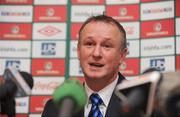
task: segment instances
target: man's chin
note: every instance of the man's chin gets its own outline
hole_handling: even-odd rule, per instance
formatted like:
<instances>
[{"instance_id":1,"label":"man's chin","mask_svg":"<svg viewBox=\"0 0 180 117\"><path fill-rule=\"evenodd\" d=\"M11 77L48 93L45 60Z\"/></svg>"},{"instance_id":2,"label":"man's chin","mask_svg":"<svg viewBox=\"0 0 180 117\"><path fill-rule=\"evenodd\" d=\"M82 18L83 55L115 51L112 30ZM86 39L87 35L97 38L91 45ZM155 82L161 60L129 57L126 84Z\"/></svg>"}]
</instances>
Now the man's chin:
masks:
<instances>
[{"instance_id":1,"label":"man's chin","mask_svg":"<svg viewBox=\"0 0 180 117\"><path fill-rule=\"evenodd\" d=\"M87 74L86 76L88 79L95 80L104 78L104 75L99 73L95 73L91 74Z\"/></svg>"}]
</instances>

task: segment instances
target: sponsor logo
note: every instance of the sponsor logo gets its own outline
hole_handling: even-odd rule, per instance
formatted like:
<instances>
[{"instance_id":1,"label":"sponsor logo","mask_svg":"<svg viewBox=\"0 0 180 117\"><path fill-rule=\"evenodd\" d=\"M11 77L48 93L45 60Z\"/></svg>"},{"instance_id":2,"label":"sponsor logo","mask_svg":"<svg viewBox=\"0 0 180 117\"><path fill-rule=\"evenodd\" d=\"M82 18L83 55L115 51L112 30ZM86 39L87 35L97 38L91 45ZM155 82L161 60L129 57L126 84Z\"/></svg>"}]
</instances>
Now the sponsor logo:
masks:
<instances>
[{"instance_id":1,"label":"sponsor logo","mask_svg":"<svg viewBox=\"0 0 180 117\"><path fill-rule=\"evenodd\" d=\"M12 59L14 58L8 59L0 59L0 69L1 67L0 71L0 75L3 74L4 70L7 68L13 67L19 70L21 70L25 71L30 72L30 59L22 59L18 57L15 57L19 59Z\"/></svg>"},{"instance_id":2,"label":"sponsor logo","mask_svg":"<svg viewBox=\"0 0 180 117\"><path fill-rule=\"evenodd\" d=\"M29 12L23 12L21 11L22 12L13 11L15 12L11 11L1 11L1 16L30 16L32 14Z\"/></svg>"},{"instance_id":3,"label":"sponsor logo","mask_svg":"<svg viewBox=\"0 0 180 117\"><path fill-rule=\"evenodd\" d=\"M21 62L18 60L7 60L5 63L5 68L14 67L18 69L20 69Z\"/></svg>"},{"instance_id":4,"label":"sponsor logo","mask_svg":"<svg viewBox=\"0 0 180 117\"><path fill-rule=\"evenodd\" d=\"M141 58L141 72L143 72L149 68L155 68L159 70L164 72L165 71L175 71L175 56L173 56L175 55L171 56L155 57Z\"/></svg>"},{"instance_id":5,"label":"sponsor logo","mask_svg":"<svg viewBox=\"0 0 180 117\"><path fill-rule=\"evenodd\" d=\"M127 15L127 9L125 8L120 8L119 12L121 16L123 16Z\"/></svg>"},{"instance_id":6,"label":"sponsor logo","mask_svg":"<svg viewBox=\"0 0 180 117\"><path fill-rule=\"evenodd\" d=\"M1 6L0 11L0 18L1 16L0 21L3 22L32 22L32 6L28 5L27 6L23 5L15 5L11 6L5 5L7 6Z\"/></svg>"},{"instance_id":7,"label":"sponsor logo","mask_svg":"<svg viewBox=\"0 0 180 117\"><path fill-rule=\"evenodd\" d=\"M37 21L58 21L63 22L61 21L66 21L66 13L67 15L66 10L66 6L37 6L35 7L35 11L34 20ZM60 11L62 12L59 12Z\"/></svg>"},{"instance_id":8,"label":"sponsor logo","mask_svg":"<svg viewBox=\"0 0 180 117\"><path fill-rule=\"evenodd\" d=\"M20 32L20 30L19 26L15 25L17 26L13 26L11 29L11 33L13 34L16 34Z\"/></svg>"},{"instance_id":9,"label":"sponsor logo","mask_svg":"<svg viewBox=\"0 0 180 117\"><path fill-rule=\"evenodd\" d=\"M107 9L106 13L107 11L107 15L111 16L115 19L121 21L131 21L138 20L139 18L139 12L133 12L136 10L137 11L139 9L139 5L117 5L115 6L107 6L106 10Z\"/></svg>"},{"instance_id":10,"label":"sponsor logo","mask_svg":"<svg viewBox=\"0 0 180 117\"><path fill-rule=\"evenodd\" d=\"M72 22L81 22L85 21L88 17L93 16L95 16L101 14L105 11L105 6L101 5L95 5L91 6L93 5L89 6L85 5L82 6L78 5L80 6L74 5L76 6L72 6L71 19Z\"/></svg>"},{"instance_id":11,"label":"sponsor logo","mask_svg":"<svg viewBox=\"0 0 180 117\"><path fill-rule=\"evenodd\" d=\"M65 73L65 63L64 59L50 59L52 60L46 59L33 59L32 62L32 74L35 76L63 76Z\"/></svg>"},{"instance_id":12,"label":"sponsor logo","mask_svg":"<svg viewBox=\"0 0 180 117\"><path fill-rule=\"evenodd\" d=\"M141 34L142 32L142 38L152 37L156 37L169 36L173 36L174 34L174 20L172 19L168 20L166 20L154 21L142 22L141 25L142 29Z\"/></svg>"},{"instance_id":13,"label":"sponsor logo","mask_svg":"<svg viewBox=\"0 0 180 117\"><path fill-rule=\"evenodd\" d=\"M65 41L35 41L37 42L33 42L33 52L32 54L33 58L65 58L66 46L65 48L66 44L65 46Z\"/></svg>"},{"instance_id":14,"label":"sponsor logo","mask_svg":"<svg viewBox=\"0 0 180 117\"><path fill-rule=\"evenodd\" d=\"M170 7L166 7L168 8L163 8L149 9L143 10L143 14L148 14L161 13L168 12L172 12L173 9Z\"/></svg>"},{"instance_id":15,"label":"sponsor logo","mask_svg":"<svg viewBox=\"0 0 180 117\"><path fill-rule=\"evenodd\" d=\"M52 8L48 8L46 12L46 15L50 17L51 17L55 15L55 10Z\"/></svg>"},{"instance_id":16,"label":"sponsor logo","mask_svg":"<svg viewBox=\"0 0 180 117\"><path fill-rule=\"evenodd\" d=\"M29 101L29 97L21 97L19 98L15 98L16 106L16 113L28 113Z\"/></svg>"},{"instance_id":17,"label":"sponsor logo","mask_svg":"<svg viewBox=\"0 0 180 117\"><path fill-rule=\"evenodd\" d=\"M31 96L30 99L30 103L31 101L30 106L30 112L33 112L31 113L36 112L42 112L44 109L44 107L46 103L51 97L52 96Z\"/></svg>"},{"instance_id":18,"label":"sponsor logo","mask_svg":"<svg viewBox=\"0 0 180 117\"><path fill-rule=\"evenodd\" d=\"M5 39L17 39L15 40L20 39L27 39L25 40L33 38L31 36L31 28L32 30L31 24L14 24L10 23L12 24L0 24L0 27L5 27L7 28L3 28L0 33L0 35L3 37L0 37L0 38Z\"/></svg>"},{"instance_id":19,"label":"sponsor logo","mask_svg":"<svg viewBox=\"0 0 180 117\"><path fill-rule=\"evenodd\" d=\"M56 50L56 43L43 43L41 44L41 48L42 52L41 50L41 55L55 55L56 53L55 48Z\"/></svg>"},{"instance_id":20,"label":"sponsor logo","mask_svg":"<svg viewBox=\"0 0 180 117\"><path fill-rule=\"evenodd\" d=\"M150 59L150 67L156 68L157 69L161 71L165 71L165 59L163 58L159 58L157 59Z\"/></svg>"},{"instance_id":21,"label":"sponsor logo","mask_svg":"<svg viewBox=\"0 0 180 117\"><path fill-rule=\"evenodd\" d=\"M126 32L126 35L127 39L139 39L139 29L140 31L139 27L139 25L140 27L139 22L127 22L125 23L121 23L124 28Z\"/></svg>"},{"instance_id":22,"label":"sponsor logo","mask_svg":"<svg viewBox=\"0 0 180 117\"><path fill-rule=\"evenodd\" d=\"M161 45L163 46L154 44L149 46L144 47L144 51L153 51L166 50L173 48L172 45Z\"/></svg>"},{"instance_id":23,"label":"sponsor logo","mask_svg":"<svg viewBox=\"0 0 180 117\"><path fill-rule=\"evenodd\" d=\"M44 27L37 31L43 35L48 36L48 37L53 36L61 32L61 30L52 26L48 26Z\"/></svg>"},{"instance_id":24,"label":"sponsor logo","mask_svg":"<svg viewBox=\"0 0 180 117\"><path fill-rule=\"evenodd\" d=\"M16 102L16 106L22 106L20 107L27 106L27 103L25 102Z\"/></svg>"},{"instance_id":25,"label":"sponsor logo","mask_svg":"<svg viewBox=\"0 0 180 117\"><path fill-rule=\"evenodd\" d=\"M119 68L119 71L125 76L132 76L140 74L139 73L139 59L138 58L136 59L132 58L134 59L127 59L123 62L121 64Z\"/></svg>"},{"instance_id":26,"label":"sponsor logo","mask_svg":"<svg viewBox=\"0 0 180 117\"><path fill-rule=\"evenodd\" d=\"M134 32L134 27L125 27L126 32L128 35L132 35Z\"/></svg>"},{"instance_id":27,"label":"sponsor logo","mask_svg":"<svg viewBox=\"0 0 180 117\"><path fill-rule=\"evenodd\" d=\"M173 18L174 16L174 1L167 1L163 2L159 2L151 3L145 4L147 3L141 4L141 19L144 20L159 19L169 18Z\"/></svg>"},{"instance_id":28,"label":"sponsor logo","mask_svg":"<svg viewBox=\"0 0 180 117\"><path fill-rule=\"evenodd\" d=\"M66 39L66 23L34 23L33 26L33 39L43 40L45 39L50 40L48 39L64 40Z\"/></svg>"},{"instance_id":29,"label":"sponsor logo","mask_svg":"<svg viewBox=\"0 0 180 117\"><path fill-rule=\"evenodd\" d=\"M155 23L153 26L153 30L157 32L161 31L162 27L161 23Z\"/></svg>"},{"instance_id":30,"label":"sponsor logo","mask_svg":"<svg viewBox=\"0 0 180 117\"><path fill-rule=\"evenodd\" d=\"M29 50L26 48L21 48L7 47L3 47L5 48L0 48L0 51L9 52L25 52Z\"/></svg>"},{"instance_id":31,"label":"sponsor logo","mask_svg":"<svg viewBox=\"0 0 180 117\"><path fill-rule=\"evenodd\" d=\"M34 81L34 86L32 90L32 94L34 95L38 94L36 95L52 95L53 91L62 83L63 83L64 79L64 77L36 77Z\"/></svg>"},{"instance_id":32,"label":"sponsor logo","mask_svg":"<svg viewBox=\"0 0 180 117\"><path fill-rule=\"evenodd\" d=\"M36 83L34 89L35 90L52 90L56 89L59 85L59 83L58 82L54 82L52 81L47 83L39 82L41 81L37 82Z\"/></svg>"},{"instance_id":33,"label":"sponsor logo","mask_svg":"<svg viewBox=\"0 0 180 117\"><path fill-rule=\"evenodd\" d=\"M47 72L48 71L52 70L53 66L52 62L47 62L44 64L44 68Z\"/></svg>"},{"instance_id":34,"label":"sponsor logo","mask_svg":"<svg viewBox=\"0 0 180 117\"><path fill-rule=\"evenodd\" d=\"M164 39L158 38L160 39L154 39L142 40L141 43L141 56L153 56L166 55L173 54L175 53L174 48L174 39L173 37L170 37L166 38L162 38Z\"/></svg>"},{"instance_id":35,"label":"sponsor logo","mask_svg":"<svg viewBox=\"0 0 180 117\"><path fill-rule=\"evenodd\" d=\"M5 41L1 41L0 45L0 49L1 57L30 57L30 43L29 41L23 42L24 41L19 42L13 41L7 41L9 42ZM22 46L19 46L20 45Z\"/></svg>"}]
</instances>

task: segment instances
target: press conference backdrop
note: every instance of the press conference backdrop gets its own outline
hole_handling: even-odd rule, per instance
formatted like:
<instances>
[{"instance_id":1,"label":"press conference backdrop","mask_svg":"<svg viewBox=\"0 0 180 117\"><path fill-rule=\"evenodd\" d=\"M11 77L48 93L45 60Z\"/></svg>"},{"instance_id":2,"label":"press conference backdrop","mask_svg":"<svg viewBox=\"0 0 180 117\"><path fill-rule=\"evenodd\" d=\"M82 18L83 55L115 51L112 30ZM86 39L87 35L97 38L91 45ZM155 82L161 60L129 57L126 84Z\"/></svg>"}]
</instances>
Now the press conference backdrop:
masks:
<instances>
[{"instance_id":1,"label":"press conference backdrop","mask_svg":"<svg viewBox=\"0 0 180 117\"><path fill-rule=\"evenodd\" d=\"M33 75L35 83L30 97L16 99L16 107L17 117L36 117L40 116L46 101L50 98L55 88L64 81L65 78L77 78L83 81L83 74L78 61L76 52L77 50L76 44L77 46L78 31L83 23L89 16L106 13L104 14L111 16L119 21L125 28L127 35L127 39L128 53L127 58L124 63L120 66L119 71L129 79L131 79L143 72L146 68L155 67L163 72L180 70L180 0L103 0L0 0L0 75L2 75L6 67L14 66L21 70L29 72Z\"/></svg>"}]
</instances>

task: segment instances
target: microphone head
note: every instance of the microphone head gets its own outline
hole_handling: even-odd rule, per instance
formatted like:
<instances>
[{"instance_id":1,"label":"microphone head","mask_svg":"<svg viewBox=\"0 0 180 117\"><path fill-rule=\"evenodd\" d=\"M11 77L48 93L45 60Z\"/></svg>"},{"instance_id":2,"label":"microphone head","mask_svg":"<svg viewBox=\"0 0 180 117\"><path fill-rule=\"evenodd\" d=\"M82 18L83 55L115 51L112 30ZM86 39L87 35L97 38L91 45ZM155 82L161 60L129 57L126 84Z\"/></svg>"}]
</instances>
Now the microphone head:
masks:
<instances>
[{"instance_id":1,"label":"microphone head","mask_svg":"<svg viewBox=\"0 0 180 117\"><path fill-rule=\"evenodd\" d=\"M33 87L34 83L32 75L24 71L19 71L21 75L29 86L30 86L31 90Z\"/></svg>"},{"instance_id":2,"label":"microphone head","mask_svg":"<svg viewBox=\"0 0 180 117\"><path fill-rule=\"evenodd\" d=\"M17 92L17 87L15 83L9 80L10 81L6 81L6 83L4 85L0 86L0 99L6 99L9 98L7 99L13 98L14 98L14 97Z\"/></svg>"},{"instance_id":3,"label":"microphone head","mask_svg":"<svg viewBox=\"0 0 180 117\"><path fill-rule=\"evenodd\" d=\"M53 99L56 105L57 104L59 106L61 106L61 102L66 98L72 98L70 99L74 100L75 104L75 112L77 112L81 110L84 106L86 104L87 96L87 95L84 88L81 83L77 80L68 79L66 80L65 80L63 84L62 84L54 91L53 95Z\"/></svg>"},{"instance_id":4,"label":"microphone head","mask_svg":"<svg viewBox=\"0 0 180 117\"><path fill-rule=\"evenodd\" d=\"M9 67L11 68L6 68L4 72L3 77L5 80L5 82L10 81L12 81L16 85L18 89L17 90L16 97L22 97L27 96L31 94L31 90L33 86L33 80L32 75L31 75L28 73L23 71L19 71L15 68L13 67Z\"/></svg>"},{"instance_id":5,"label":"microphone head","mask_svg":"<svg viewBox=\"0 0 180 117\"><path fill-rule=\"evenodd\" d=\"M161 71L156 68L152 67L151 67L147 69L142 72L142 74L153 72L155 71L159 72Z\"/></svg>"}]
</instances>

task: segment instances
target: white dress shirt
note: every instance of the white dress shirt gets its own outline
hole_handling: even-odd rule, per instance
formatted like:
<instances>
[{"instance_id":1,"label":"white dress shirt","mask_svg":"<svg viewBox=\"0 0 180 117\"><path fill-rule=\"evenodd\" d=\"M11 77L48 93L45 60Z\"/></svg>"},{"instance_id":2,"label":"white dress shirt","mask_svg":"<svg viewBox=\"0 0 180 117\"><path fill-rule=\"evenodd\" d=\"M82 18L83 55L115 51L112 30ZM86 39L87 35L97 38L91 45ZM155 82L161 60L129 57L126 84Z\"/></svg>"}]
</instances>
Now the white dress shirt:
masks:
<instances>
[{"instance_id":1,"label":"white dress shirt","mask_svg":"<svg viewBox=\"0 0 180 117\"><path fill-rule=\"evenodd\" d=\"M91 107L92 105L90 100L89 99L89 98L92 93L96 93L100 96L103 101L103 104L99 106L99 108L103 116L104 117L105 117L106 111L111 97L113 92L118 80L118 75L117 78L111 83L102 89L98 92L95 92L87 86L86 82L85 85L85 89L87 93L88 99L87 103L84 108L84 117L88 117L89 111L90 113Z\"/></svg>"}]
</instances>

